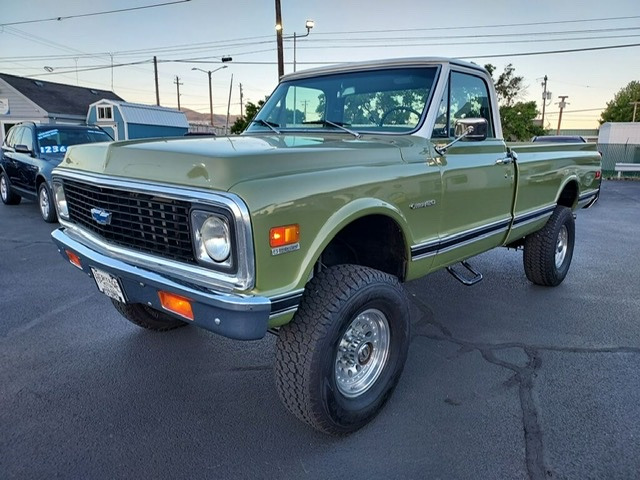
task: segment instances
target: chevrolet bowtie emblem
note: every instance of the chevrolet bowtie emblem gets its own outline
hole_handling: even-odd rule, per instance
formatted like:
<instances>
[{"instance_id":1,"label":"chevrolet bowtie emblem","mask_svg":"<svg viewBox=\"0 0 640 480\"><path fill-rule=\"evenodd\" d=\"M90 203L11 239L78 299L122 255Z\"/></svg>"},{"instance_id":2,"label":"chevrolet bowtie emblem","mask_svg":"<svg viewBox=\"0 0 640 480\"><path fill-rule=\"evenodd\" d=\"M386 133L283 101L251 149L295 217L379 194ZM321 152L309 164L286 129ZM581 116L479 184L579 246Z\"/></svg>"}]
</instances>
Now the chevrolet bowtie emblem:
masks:
<instances>
[{"instance_id":1,"label":"chevrolet bowtie emblem","mask_svg":"<svg viewBox=\"0 0 640 480\"><path fill-rule=\"evenodd\" d=\"M91 215L95 222L101 225L110 225L112 217L112 213L102 209L98 208L91 208Z\"/></svg>"}]
</instances>

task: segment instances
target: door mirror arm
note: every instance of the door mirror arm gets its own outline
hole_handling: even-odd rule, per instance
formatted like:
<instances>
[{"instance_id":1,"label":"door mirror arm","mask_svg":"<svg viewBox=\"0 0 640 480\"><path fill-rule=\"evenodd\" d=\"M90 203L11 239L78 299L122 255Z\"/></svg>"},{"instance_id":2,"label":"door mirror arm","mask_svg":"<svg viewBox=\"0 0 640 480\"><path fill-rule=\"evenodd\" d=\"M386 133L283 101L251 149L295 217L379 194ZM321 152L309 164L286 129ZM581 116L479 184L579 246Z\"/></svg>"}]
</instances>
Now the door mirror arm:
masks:
<instances>
[{"instance_id":1,"label":"door mirror arm","mask_svg":"<svg viewBox=\"0 0 640 480\"><path fill-rule=\"evenodd\" d=\"M444 155L449 148L458 142L466 138L469 141L484 141L487 137L487 121L483 118L471 118L467 119L461 119L455 122L455 134L456 136L453 141L442 147L438 146L433 147L440 156Z\"/></svg>"}]
</instances>

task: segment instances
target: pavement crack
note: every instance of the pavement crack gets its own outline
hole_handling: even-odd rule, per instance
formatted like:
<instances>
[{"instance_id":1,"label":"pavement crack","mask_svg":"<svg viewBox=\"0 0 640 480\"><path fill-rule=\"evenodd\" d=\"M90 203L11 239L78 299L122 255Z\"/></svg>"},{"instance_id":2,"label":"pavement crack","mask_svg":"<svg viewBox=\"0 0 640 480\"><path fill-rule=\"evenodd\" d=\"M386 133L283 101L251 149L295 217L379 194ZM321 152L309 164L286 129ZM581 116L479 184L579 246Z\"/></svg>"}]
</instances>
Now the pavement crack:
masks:
<instances>
[{"instance_id":1,"label":"pavement crack","mask_svg":"<svg viewBox=\"0 0 640 480\"><path fill-rule=\"evenodd\" d=\"M494 345L470 342L456 338L444 325L434 319L433 311L419 299L414 296L416 306L422 313L422 317L415 322L416 328L415 336L420 336L434 340L450 342L460 346L460 352L478 350L485 361L514 372L514 376L507 382L518 385L519 398L522 412L522 417L525 445L525 456L526 466L529 477L534 480L542 480L552 475L551 470L546 467L544 461L544 454L543 435L538 419L538 409L533 394L533 379L537 370L541 365L541 360L537 348L522 344L514 343ZM496 356L495 351L503 350L509 348L521 348L527 356L526 366L521 366L507 361ZM432 334L425 328L419 328L425 323L434 326L440 334Z\"/></svg>"}]
</instances>

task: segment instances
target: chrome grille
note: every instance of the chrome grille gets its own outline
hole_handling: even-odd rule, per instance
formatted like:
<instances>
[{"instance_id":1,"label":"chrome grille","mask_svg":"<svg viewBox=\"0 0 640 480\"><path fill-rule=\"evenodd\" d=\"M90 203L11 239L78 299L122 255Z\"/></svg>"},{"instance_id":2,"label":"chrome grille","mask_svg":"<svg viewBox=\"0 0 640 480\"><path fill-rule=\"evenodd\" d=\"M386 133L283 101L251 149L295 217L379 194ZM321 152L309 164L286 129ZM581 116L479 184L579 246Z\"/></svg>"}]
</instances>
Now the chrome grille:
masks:
<instances>
[{"instance_id":1,"label":"chrome grille","mask_svg":"<svg viewBox=\"0 0 640 480\"><path fill-rule=\"evenodd\" d=\"M112 243L135 250L191 263L196 263L193 253L189 220L190 203L151 194L135 192L90 184L64 178L64 190L71 220ZM94 207L112 213L110 224L101 225L94 220L91 211Z\"/></svg>"}]
</instances>

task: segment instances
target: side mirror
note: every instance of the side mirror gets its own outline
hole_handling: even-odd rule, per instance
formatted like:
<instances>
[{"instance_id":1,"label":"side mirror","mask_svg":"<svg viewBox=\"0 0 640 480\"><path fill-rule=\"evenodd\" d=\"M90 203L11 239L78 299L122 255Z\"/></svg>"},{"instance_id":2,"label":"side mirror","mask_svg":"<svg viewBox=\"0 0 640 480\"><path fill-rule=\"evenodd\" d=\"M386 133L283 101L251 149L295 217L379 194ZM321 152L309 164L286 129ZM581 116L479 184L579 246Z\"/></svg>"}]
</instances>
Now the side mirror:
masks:
<instances>
[{"instance_id":1,"label":"side mirror","mask_svg":"<svg viewBox=\"0 0 640 480\"><path fill-rule=\"evenodd\" d=\"M441 147L434 147L436 152L440 155L444 155L451 146L462 140L471 141L484 141L487 137L488 124L485 118L469 118L456 121L454 131L455 137L453 141L446 145Z\"/></svg>"},{"instance_id":2,"label":"side mirror","mask_svg":"<svg viewBox=\"0 0 640 480\"><path fill-rule=\"evenodd\" d=\"M25 145L21 144L17 144L19 145L15 145L15 152L20 153L28 154L32 154L31 150Z\"/></svg>"},{"instance_id":3,"label":"side mirror","mask_svg":"<svg viewBox=\"0 0 640 480\"><path fill-rule=\"evenodd\" d=\"M467 119L460 119L455 124L455 138L463 136L466 141L484 141L487 137L488 124L486 119L482 118L469 118Z\"/></svg>"}]
</instances>

